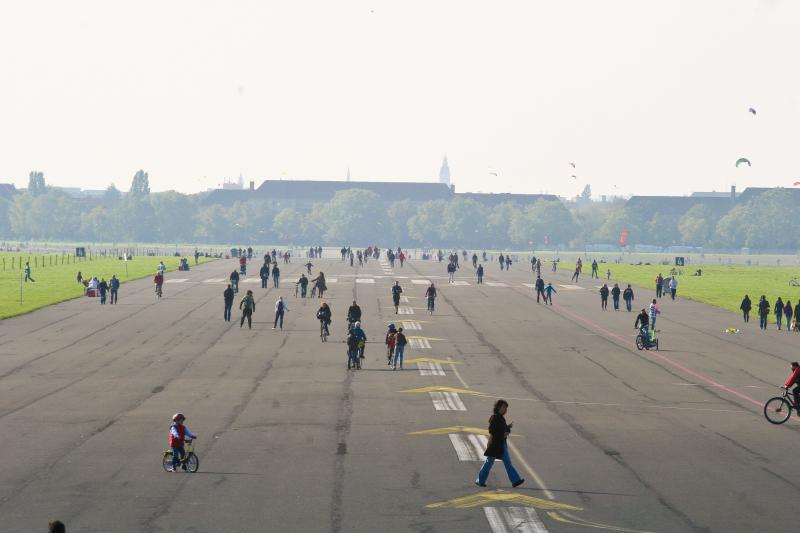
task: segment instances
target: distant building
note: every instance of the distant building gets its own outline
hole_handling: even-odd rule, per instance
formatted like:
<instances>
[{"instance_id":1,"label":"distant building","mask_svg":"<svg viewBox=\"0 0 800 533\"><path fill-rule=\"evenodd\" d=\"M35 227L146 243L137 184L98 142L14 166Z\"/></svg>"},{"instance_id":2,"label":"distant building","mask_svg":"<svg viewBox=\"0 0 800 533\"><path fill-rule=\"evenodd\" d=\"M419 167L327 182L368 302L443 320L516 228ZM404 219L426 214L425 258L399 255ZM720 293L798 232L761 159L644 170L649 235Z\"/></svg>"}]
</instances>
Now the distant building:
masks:
<instances>
[{"instance_id":1,"label":"distant building","mask_svg":"<svg viewBox=\"0 0 800 533\"><path fill-rule=\"evenodd\" d=\"M447 185L451 185L451 178L450 171L448 163L447 157L445 154L439 173L439 183Z\"/></svg>"},{"instance_id":2,"label":"distant building","mask_svg":"<svg viewBox=\"0 0 800 533\"><path fill-rule=\"evenodd\" d=\"M222 190L243 190L244 186L244 179L241 173L239 177L236 181L225 178L222 185Z\"/></svg>"},{"instance_id":3,"label":"distant building","mask_svg":"<svg viewBox=\"0 0 800 533\"><path fill-rule=\"evenodd\" d=\"M475 200L485 206L490 207L505 203L522 204L532 204L539 200L555 201L560 199L556 195L548 194L524 194L502 193L468 193L455 193L456 197Z\"/></svg>"},{"instance_id":4,"label":"distant building","mask_svg":"<svg viewBox=\"0 0 800 533\"><path fill-rule=\"evenodd\" d=\"M9 201L13 200L13 198L18 192L13 183L0 183L0 198L5 199Z\"/></svg>"}]
</instances>

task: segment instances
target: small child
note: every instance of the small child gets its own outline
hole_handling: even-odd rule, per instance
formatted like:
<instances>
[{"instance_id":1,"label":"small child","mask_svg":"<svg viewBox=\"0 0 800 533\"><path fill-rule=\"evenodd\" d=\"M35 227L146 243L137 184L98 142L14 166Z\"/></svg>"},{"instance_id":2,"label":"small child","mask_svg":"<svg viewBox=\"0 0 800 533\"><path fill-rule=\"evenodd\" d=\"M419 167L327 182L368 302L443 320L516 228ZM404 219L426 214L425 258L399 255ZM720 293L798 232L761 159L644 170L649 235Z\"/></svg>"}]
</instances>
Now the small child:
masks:
<instances>
[{"instance_id":1,"label":"small child","mask_svg":"<svg viewBox=\"0 0 800 533\"><path fill-rule=\"evenodd\" d=\"M609 269L607 269L607 280L610 280L611 276L611 270Z\"/></svg>"},{"instance_id":2,"label":"small child","mask_svg":"<svg viewBox=\"0 0 800 533\"><path fill-rule=\"evenodd\" d=\"M387 364L391 367L393 354L395 349L397 331L394 323L388 325L388 329L385 342L387 346L387 356L388 360Z\"/></svg>"},{"instance_id":3,"label":"small child","mask_svg":"<svg viewBox=\"0 0 800 533\"><path fill-rule=\"evenodd\" d=\"M178 472L178 465L181 464L182 468L186 471L186 465L182 464L185 456L184 441L186 437L193 438L197 438L183 423L187 417L180 413L176 413L172 418L173 422L170 428L169 443L173 453L172 460L172 469L169 471Z\"/></svg>"}]
</instances>

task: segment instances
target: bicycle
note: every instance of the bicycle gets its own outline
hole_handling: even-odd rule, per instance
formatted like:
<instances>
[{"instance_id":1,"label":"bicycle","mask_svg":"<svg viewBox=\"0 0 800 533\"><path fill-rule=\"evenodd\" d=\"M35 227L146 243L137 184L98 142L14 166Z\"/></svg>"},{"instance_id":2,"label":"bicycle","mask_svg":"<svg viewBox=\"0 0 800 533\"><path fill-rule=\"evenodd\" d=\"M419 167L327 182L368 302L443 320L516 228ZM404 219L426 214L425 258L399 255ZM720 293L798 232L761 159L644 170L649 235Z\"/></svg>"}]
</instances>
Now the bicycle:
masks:
<instances>
[{"instance_id":1,"label":"bicycle","mask_svg":"<svg viewBox=\"0 0 800 533\"><path fill-rule=\"evenodd\" d=\"M350 348L349 345L347 350L348 360L348 370L352 368L353 369L361 369L361 364L359 354L359 348Z\"/></svg>"},{"instance_id":2,"label":"bicycle","mask_svg":"<svg viewBox=\"0 0 800 533\"><path fill-rule=\"evenodd\" d=\"M158 299L159 298L160 299L161 298L163 294L162 287L160 284L157 284L155 288L155 293Z\"/></svg>"},{"instance_id":3,"label":"bicycle","mask_svg":"<svg viewBox=\"0 0 800 533\"><path fill-rule=\"evenodd\" d=\"M791 417L792 409L797 410L797 406L794 405L792 394L789 389L783 388L783 392L782 396L778 396L771 398L765 403L763 411L766 419L773 424L779 425L784 423Z\"/></svg>"},{"instance_id":4,"label":"bicycle","mask_svg":"<svg viewBox=\"0 0 800 533\"><path fill-rule=\"evenodd\" d=\"M635 340L635 343L638 350L642 350L643 349L648 350L652 347L659 351L659 342L657 338L655 338L655 330L653 333L652 338L648 329L649 328L645 327L640 328Z\"/></svg>"},{"instance_id":5,"label":"bicycle","mask_svg":"<svg viewBox=\"0 0 800 533\"><path fill-rule=\"evenodd\" d=\"M233 279L229 280L231 281L232 288L235 294L238 293L238 280Z\"/></svg>"},{"instance_id":6,"label":"bicycle","mask_svg":"<svg viewBox=\"0 0 800 533\"><path fill-rule=\"evenodd\" d=\"M199 464L199 460L193 449L193 439L189 438L185 438L184 441L185 446L183 459L179 463L180 467L185 471L192 473L198 472ZM164 451L162 459L162 466L165 471L170 472L172 471L172 466L173 452L171 448Z\"/></svg>"},{"instance_id":7,"label":"bicycle","mask_svg":"<svg viewBox=\"0 0 800 533\"><path fill-rule=\"evenodd\" d=\"M435 305L435 297L429 297L427 303L427 309L431 315L433 314Z\"/></svg>"},{"instance_id":8,"label":"bicycle","mask_svg":"<svg viewBox=\"0 0 800 533\"><path fill-rule=\"evenodd\" d=\"M320 320L320 332L321 342L327 342L327 340L330 334L327 322L324 320Z\"/></svg>"},{"instance_id":9,"label":"bicycle","mask_svg":"<svg viewBox=\"0 0 800 533\"><path fill-rule=\"evenodd\" d=\"M800 287L800 279L798 278L791 278L789 281L789 286L798 287Z\"/></svg>"}]
</instances>

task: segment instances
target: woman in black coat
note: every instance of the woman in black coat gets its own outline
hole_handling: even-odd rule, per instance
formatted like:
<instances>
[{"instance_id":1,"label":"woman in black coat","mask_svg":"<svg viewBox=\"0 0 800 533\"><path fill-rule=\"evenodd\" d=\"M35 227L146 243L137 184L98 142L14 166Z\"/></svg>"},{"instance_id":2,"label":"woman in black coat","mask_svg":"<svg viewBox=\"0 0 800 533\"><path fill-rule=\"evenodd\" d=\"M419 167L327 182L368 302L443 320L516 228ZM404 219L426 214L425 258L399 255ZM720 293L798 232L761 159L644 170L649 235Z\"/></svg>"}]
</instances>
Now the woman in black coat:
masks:
<instances>
[{"instance_id":1,"label":"woman in black coat","mask_svg":"<svg viewBox=\"0 0 800 533\"><path fill-rule=\"evenodd\" d=\"M503 461L509 479L514 487L521 485L524 481L519 475L511 463L506 440L511 430L512 424L507 424L504 417L508 408L508 403L504 400L500 399L495 404L493 410L493 415L490 417L488 430L489 434L488 444L484 455L486 458L484 464L480 470L475 484L485 488L488 476L495 459L499 459Z\"/></svg>"},{"instance_id":2,"label":"woman in black coat","mask_svg":"<svg viewBox=\"0 0 800 533\"><path fill-rule=\"evenodd\" d=\"M743 313L743 318L745 323L749 322L749 314L752 307L752 303L747 294L746 293L740 307Z\"/></svg>"}]
</instances>

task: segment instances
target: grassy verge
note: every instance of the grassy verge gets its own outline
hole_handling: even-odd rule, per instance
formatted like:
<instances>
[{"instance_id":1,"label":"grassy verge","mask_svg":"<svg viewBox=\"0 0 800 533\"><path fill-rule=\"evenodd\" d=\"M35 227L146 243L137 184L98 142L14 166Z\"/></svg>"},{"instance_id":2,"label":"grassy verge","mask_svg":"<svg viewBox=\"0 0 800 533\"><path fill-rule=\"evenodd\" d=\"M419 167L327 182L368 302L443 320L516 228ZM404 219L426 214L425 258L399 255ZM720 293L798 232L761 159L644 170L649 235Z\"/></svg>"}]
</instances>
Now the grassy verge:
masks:
<instances>
[{"instance_id":1,"label":"grassy verge","mask_svg":"<svg viewBox=\"0 0 800 533\"><path fill-rule=\"evenodd\" d=\"M0 270L0 320L28 312L49 305L82 296L84 287L76 282L77 271L81 271L84 278L95 276L109 280L114 273L122 283L154 275L160 260L164 262L168 270L177 270L180 258L172 256L156 256L136 257L127 263L116 258L98 258L64 264L60 263L63 257L59 254L37 254L35 259L19 253L1 252L0 257L0 266L5 258L6 270ZM22 282L22 300L20 304L20 275L23 271L19 269L17 263L21 255L23 264L29 260L31 265L31 275L35 282ZM212 260L201 257L200 264ZM12 256L15 262L15 269L11 268ZM194 258L189 256L190 265L194 264ZM120 290L124 297L124 285Z\"/></svg>"},{"instance_id":2,"label":"grassy verge","mask_svg":"<svg viewBox=\"0 0 800 533\"><path fill-rule=\"evenodd\" d=\"M753 314L761 294L765 294L772 307L779 296L785 304L788 299L795 306L800 298L800 287L789 286L789 279L800 276L798 267L758 267L738 265L712 266L694 266L681 268L683 273L677 276L678 286L677 292L680 297L712 305L737 312L745 294L749 295L753 303ZM611 269L611 283L629 284L655 290L655 278L660 273L665 277L669 277L672 266L654 265L637 265L606 263L599 263L600 283L605 282L607 269ZM570 273L574 271L574 263L560 262L559 271ZM586 278L591 272L591 262L584 262L582 278ZM542 269L545 278L551 264L542 263ZM692 276L698 268L702 268L702 276ZM770 320L774 322L774 315L770 313Z\"/></svg>"}]
</instances>

